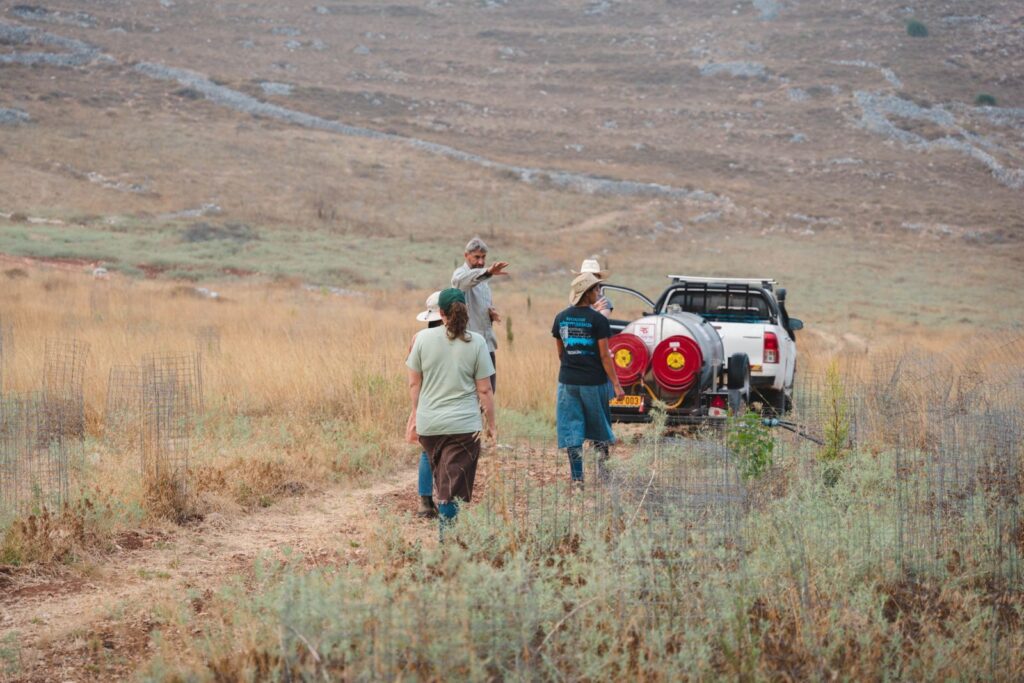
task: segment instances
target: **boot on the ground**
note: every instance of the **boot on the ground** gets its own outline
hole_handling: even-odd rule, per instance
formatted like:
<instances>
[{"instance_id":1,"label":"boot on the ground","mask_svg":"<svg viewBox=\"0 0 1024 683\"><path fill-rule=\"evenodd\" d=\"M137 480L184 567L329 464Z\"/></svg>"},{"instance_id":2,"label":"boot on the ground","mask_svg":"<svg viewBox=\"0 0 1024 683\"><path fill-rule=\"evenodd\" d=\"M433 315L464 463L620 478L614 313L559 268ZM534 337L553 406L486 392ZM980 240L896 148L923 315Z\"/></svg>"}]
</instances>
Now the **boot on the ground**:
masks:
<instances>
[{"instance_id":1,"label":"boot on the ground","mask_svg":"<svg viewBox=\"0 0 1024 683\"><path fill-rule=\"evenodd\" d=\"M437 518L438 513L437 508L433 500L432 496L420 496L420 503L419 508L416 513L416 518L429 519Z\"/></svg>"}]
</instances>

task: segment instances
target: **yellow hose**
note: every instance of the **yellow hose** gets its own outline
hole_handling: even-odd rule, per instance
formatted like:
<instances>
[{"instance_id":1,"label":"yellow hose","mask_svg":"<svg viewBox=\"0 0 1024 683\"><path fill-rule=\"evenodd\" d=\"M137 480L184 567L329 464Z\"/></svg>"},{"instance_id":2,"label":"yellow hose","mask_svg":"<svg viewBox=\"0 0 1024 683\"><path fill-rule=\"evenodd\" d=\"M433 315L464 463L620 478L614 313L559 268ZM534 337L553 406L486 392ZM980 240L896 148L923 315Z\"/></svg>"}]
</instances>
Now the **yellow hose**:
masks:
<instances>
[{"instance_id":1,"label":"yellow hose","mask_svg":"<svg viewBox=\"0 0 1024 683\"><path fill-rule=\"evenodd\" d=\"M674 404L667 406L667 410L673 410L679 408L682 404L687 396L688 392L684 391L679 398ZM641 379L640 384L647 392L653 401L659 401L659 397L655 395L651 388Z\"/></svg>"}]
</instances>

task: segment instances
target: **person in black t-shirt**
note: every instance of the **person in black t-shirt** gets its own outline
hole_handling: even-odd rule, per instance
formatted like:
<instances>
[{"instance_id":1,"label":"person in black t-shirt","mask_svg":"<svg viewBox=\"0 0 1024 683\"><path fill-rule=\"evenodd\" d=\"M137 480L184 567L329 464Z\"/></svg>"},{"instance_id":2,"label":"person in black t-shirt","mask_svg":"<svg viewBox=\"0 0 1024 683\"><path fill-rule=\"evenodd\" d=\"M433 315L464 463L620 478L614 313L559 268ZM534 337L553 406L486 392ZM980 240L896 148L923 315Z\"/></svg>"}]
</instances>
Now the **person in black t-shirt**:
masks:
<instances>
[{"instance_id":1,"label":"person in black t-shirt","mask_svg":"<svg viewBox=\"0 0 1024 683\"><path fill-rule=\"evenodd\" d=\"M624 393L616 375L608 349L610 327L606 318L591 307L599 296L601 280L592 273L582 273L573 280L570 293L570 306L556 315L552 328L560 361L557 400L557 425L558 447L567 449L572 484L582 487L583 479L582 449L585 439L594 442L599 453L599 465L607 461L609 445L615 441L610 422L609 393L621 398Z\"/></svg>"}]
</instances>

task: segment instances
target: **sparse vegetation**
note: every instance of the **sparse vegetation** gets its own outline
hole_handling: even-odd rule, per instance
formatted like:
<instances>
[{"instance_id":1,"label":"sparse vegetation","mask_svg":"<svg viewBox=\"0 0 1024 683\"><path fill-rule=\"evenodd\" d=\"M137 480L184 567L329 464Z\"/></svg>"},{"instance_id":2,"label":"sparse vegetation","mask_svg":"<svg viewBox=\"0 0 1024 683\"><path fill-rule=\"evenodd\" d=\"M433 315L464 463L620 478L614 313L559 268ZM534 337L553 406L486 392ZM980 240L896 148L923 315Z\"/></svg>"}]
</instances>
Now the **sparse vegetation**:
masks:
<instances>
[{"instance_id":1,"label":"sparse vegetation","mask_svg":"<svg viewBox=\"0 0 1024 683\"><path fill-rule=\"evenodd\" d=\"M738 470L744 481L758 478L772 466L772 455L776 444L769 428L763 425L760 414L754 411L747 411L739 415L730 416L726 427L728 447L736 454Z\"/></svg>"},{"instance_id":2,"label":"sparse vegetation","mask_svg":"<svg viewBox=\"0 0 1024 683\"><path fill-rule=\"evenodd\" d=\"M0 680L284 680L1016 680L1024 675L1020 445L1019 311L1007 293L1021 291L1019 116L1013 111L953 106L949 72L981 74L1008 104L1020 101L1012 10L933 12L904 24L910 42L876 29L885 15L896 32L913 13L869 0L851 12L768 0L719 12L694 2L423 3L422 7L360 3L255 3L236 13L207 2L88 3L90 30L74 7L6 11L0 19L4 106L16 106L0 129L0 377L4 393L39 389L44 339L73 336L89 343L83 453L71 461L69 504L0 518ZM608 477L566 494L564 454L552 449L555 362L549 317L564 306L569 270L590 252L614 260L613 282L656 293L669 272L779 276L790 288L789 311L805 320L798 377L817 377L813 405L797 392L793 425L825 445L765 427L750 413L717 427L663 434L663 410L650 430L619 426ZM480 491L443 547L432 524L413 519L416 447L401 440L408 406L402 363L425 294L444 285L472 234L482 234L513 273L494 290L506 327L498 353L500 446L481 460ZM107 420L107 370L150 353L188 353L202 348L206 404L187 445L188 468L169 477L142 477L136 432ZM948 363L970 353L974 374L920 373L913 354ZM211 85L232 86L280 110L218 94ZM863 387L889 350L891 379ZM980 328L999 338L992 357L978 354ZM563 173L587 175L594 184L566 191ZM686 199L668 198L657 184L695 190ZM613 298L623 319L635 313L623 292ZM459 160L437 152L446 145L470 152Z\"/></svg>"},{"instance_id":3,"label":"sparse vegetation","mask_svg":"<svg viewBox=\"0 0 1024 683\"><path fill-rule=\"evenodd\" d=\"M909 36L914 37L926 37L929 35L929 31L924 23L915 19L911 19L906 24L906 31Z\"/></svg>"}]
</instances>

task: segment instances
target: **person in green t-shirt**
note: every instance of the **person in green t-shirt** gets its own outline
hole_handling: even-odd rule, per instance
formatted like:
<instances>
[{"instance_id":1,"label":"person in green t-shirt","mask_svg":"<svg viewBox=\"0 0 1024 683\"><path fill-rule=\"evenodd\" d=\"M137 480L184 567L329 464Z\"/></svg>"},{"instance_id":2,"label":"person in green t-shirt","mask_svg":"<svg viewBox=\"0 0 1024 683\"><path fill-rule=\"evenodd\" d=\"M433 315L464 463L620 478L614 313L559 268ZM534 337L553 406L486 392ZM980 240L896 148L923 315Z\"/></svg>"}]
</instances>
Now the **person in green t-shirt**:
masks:
<instances>
[{"instance_id":1,"label":"person in green t-shirt","mask_svg":"<svg viewBox=\"0 0 1024 683\"><path fill-rule=\"evenodd\" d=\"M450 288L441 292L438 302L444 326L420 331L416 336L406 364L409 370L409 384L417 436L430 460L442 535L458 513L456 500L470 502L481 445L481 431L488 440L496 440L495 415L490 377L494 371L486 343L481 335L467 331L468 315L465 296L461 290Z\"/></svg>"}]
</instances>

